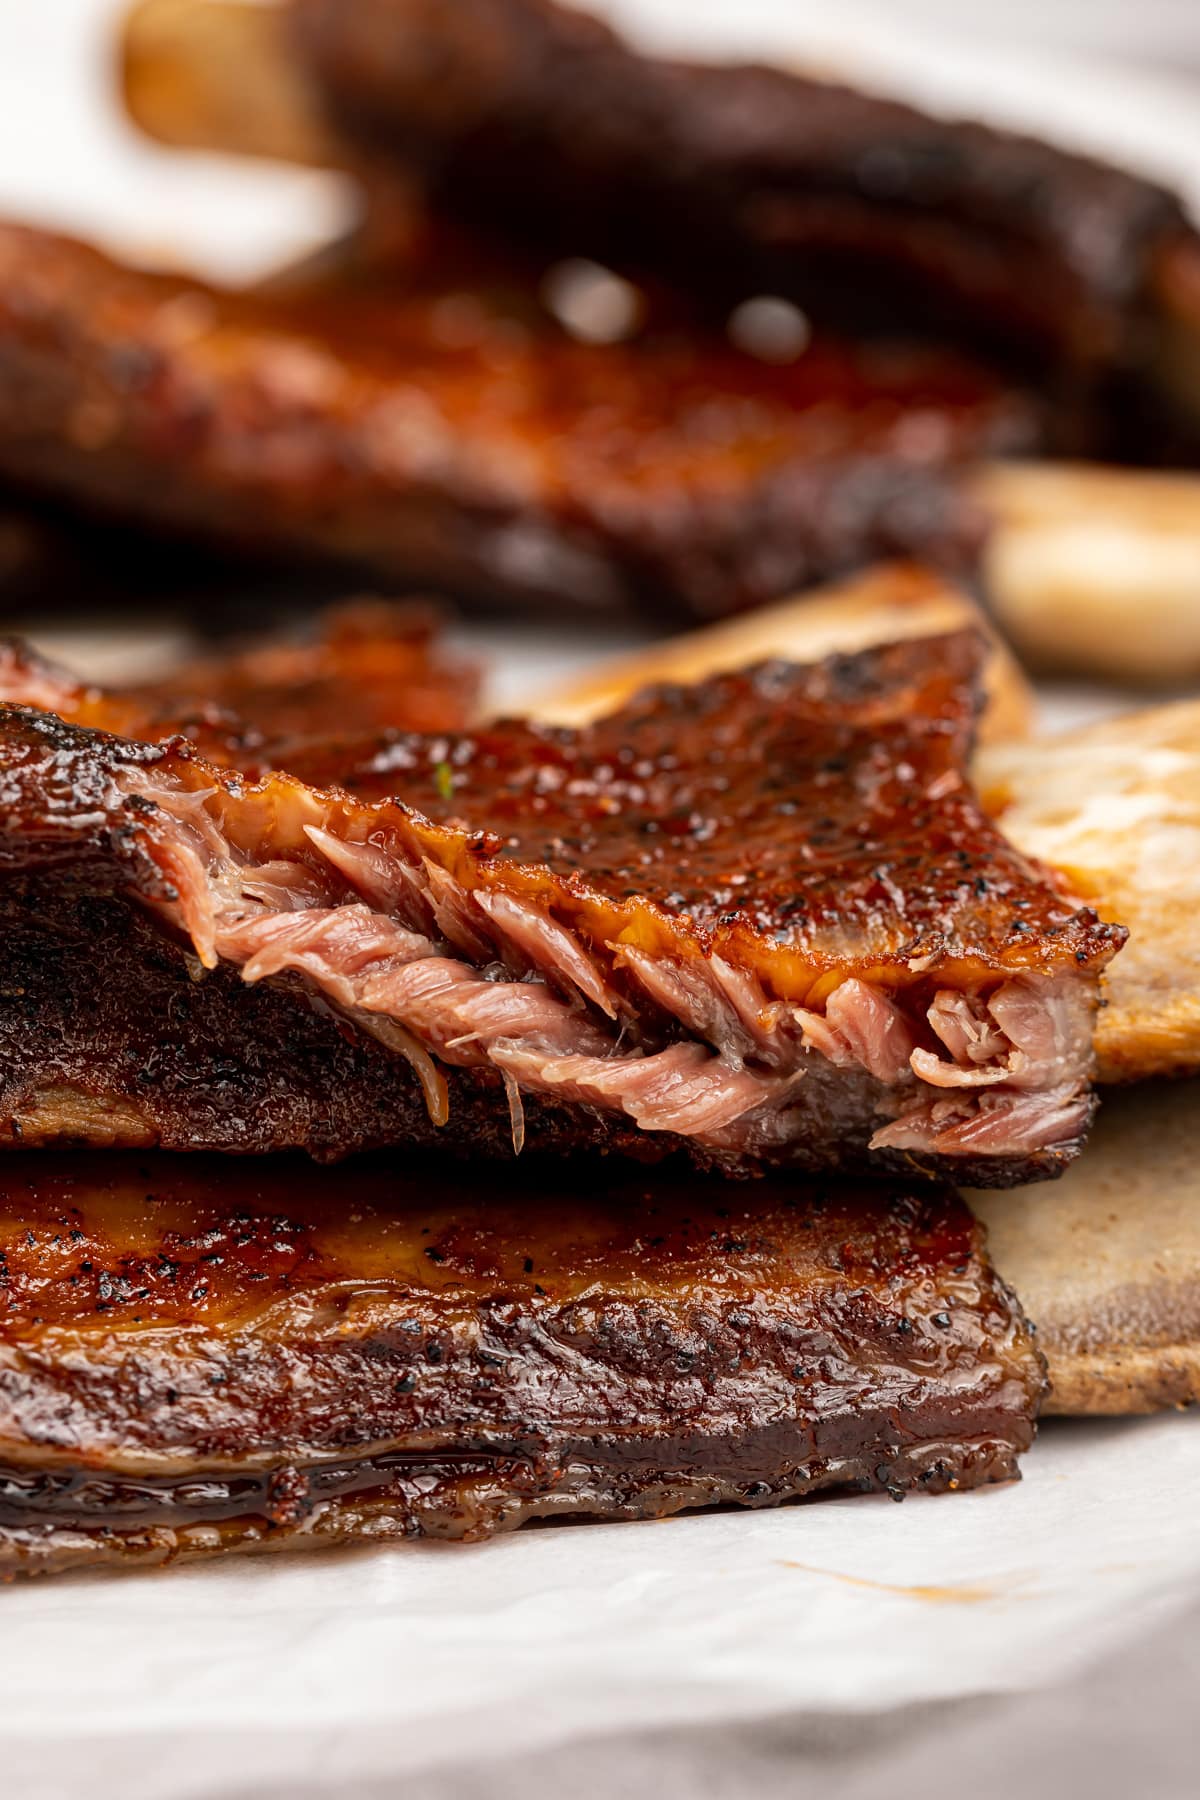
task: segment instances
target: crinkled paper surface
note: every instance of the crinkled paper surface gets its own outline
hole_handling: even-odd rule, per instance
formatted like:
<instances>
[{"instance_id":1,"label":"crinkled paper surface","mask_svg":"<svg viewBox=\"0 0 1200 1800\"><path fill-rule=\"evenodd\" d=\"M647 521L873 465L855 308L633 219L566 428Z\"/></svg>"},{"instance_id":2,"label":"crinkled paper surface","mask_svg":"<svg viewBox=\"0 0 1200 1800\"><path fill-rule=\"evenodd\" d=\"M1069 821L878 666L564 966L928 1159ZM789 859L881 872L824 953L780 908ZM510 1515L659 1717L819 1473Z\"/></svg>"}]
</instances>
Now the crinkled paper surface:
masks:
<instances>
[{"instance_id":1,"label":"crinkled paper surface","mask_svg":"<svg viewBox=\"0 0 1200 1800\"><path fill-rule=\"evenodd\" d=\"M6 1793L45 1800L73 1791L151 1800L347 1792L385 1777L429 1777L441 1764L479 1765L567 1740L618 1737L649 1727L882 1711L925 1701L1041 1689L1200 1601L1200 1416L1046 1425L1019 1484L946 1497L852 1498L643 1524L536 1528L479 1546L413 1545L262 1559L124 1577L83 1576L14 1587L4 1593L0 1719Z\"/></svg>"}]
</instances>

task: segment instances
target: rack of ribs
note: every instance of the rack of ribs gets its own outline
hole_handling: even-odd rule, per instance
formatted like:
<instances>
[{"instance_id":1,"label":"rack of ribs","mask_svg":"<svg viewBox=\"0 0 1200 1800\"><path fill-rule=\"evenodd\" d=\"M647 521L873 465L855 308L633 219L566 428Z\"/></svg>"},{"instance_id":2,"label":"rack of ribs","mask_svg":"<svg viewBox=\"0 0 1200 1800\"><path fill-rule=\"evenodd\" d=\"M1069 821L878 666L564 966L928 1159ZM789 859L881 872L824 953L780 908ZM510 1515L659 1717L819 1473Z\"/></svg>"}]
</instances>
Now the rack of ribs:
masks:
<instances>
[{"instance_id":1,"label":"rack of ribs","mask_svg":"<svg viewBox=\"0 0 1200 1800\"><path fill-rule=\"evenodd\" d=\"M984 519L955 478L964 462L1038 445L1039 410L1009 383L946 349L817 338L791 363L764 362L693 320L650 327L629 344L574 341L516 263L413 262L385 277L318 280L308 289L236 293L121 266L93 249L39 231L0 225L0 475L14 491L263 561L367 570L388 582L484 599L714 614L738 610L894 552L961 565L977 551Z\"/></svg>"},{"instance_id":2,"label":"rack of ribs","mask_svg":"<svg viewBox=\"0 0 1200 1800\"><path fill-rule=\"evenodd\" d=\"M1078 1149L1091 1115L1092 1022L1101 972L1126 935L1067 897L988 822L966 776L985 644L969 632L883 647L805 667L773 662L687 686L649 689L610 716L577 731L509 720L461 736L385 734L367 749L298 747L285 776L219 768L184 741L142 745L16 706L0 707L0 911L0 1125L12 1144L70 1140L253 1152L302 1147L323 1158L394 1143L489 1155L602 1148L648 1158L683 1150L699 1165L744 1174L772 1166L947 1172L984 1187L1055 1174Z\"/></svg>"},{"instance_id":3,"label":"rack of ribs","mask_svg":"<svg viewBox=\"0 0 1200 1800\"><path fill-rule=\"evenodd\" d=\"M929 1183L853 1188L611 1175L455 1172L411 1162L323 1169L294 1160L219 1165L211 1158L45 1155L7 1158L0 1179L0 1575L417 1536L477 1538L539 1518L649 1518L730 1502L755 1508L825 1491L939 1492L1013 1477L1045 1386L1044 1367L1016 1301L987 1263L980 1229L954 1193Z\"/></svg>"}]
</instances>

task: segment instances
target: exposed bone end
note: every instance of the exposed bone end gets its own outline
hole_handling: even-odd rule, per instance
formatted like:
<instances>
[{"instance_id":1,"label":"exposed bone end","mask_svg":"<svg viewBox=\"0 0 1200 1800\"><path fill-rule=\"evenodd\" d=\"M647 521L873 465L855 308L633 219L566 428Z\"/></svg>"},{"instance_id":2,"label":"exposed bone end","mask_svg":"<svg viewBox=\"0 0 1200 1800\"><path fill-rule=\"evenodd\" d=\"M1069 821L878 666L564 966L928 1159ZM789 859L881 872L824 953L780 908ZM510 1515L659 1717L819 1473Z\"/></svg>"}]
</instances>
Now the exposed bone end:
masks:
<instances>
[{"instance_id":1,"label":"exposed bone end","mask_svg":"<svg viewBox=\"0 0 1200 1800\"><path fill-rule=\"evenodd\" d=\"M215 0L142 0L129 11L120 47L120 83L128 115L148 136L178 147L219 150L320 167L339 167L347 156L326 129L319 108L296 60L289 55L283 8Z\"/></svg>"},{"instance_id":2,"label":"exposed bone end","mask_svg":"<svg viewBox=\"0 0 1200 1800\"><path fill-rule=\"evenodd\" d=\"M1084 672L1135 683L1177 688L1200 674L1200 477L1065 465L1060 467L996 464L977 475L973 490L996 521L985 555L985 585L998 622L1022 657L1040 668Z\"/></svg>"}]
</instances>

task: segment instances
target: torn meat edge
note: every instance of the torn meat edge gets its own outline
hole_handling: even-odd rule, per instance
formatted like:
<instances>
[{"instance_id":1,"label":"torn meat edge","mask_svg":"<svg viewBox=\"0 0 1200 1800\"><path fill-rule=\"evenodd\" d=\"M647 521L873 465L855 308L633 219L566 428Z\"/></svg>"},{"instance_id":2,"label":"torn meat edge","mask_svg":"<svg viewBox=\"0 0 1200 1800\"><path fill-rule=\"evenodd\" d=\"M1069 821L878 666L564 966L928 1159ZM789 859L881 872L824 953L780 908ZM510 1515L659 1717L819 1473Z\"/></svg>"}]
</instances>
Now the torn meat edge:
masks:
<instances>
[{"instance_id":1,"label":"torn meat edge","mask_svg":"<svg viewBox=\"0 0 1200 1800\"><path fill-rule=\"evenodd\" d=\"M823 1011L769 996L755 975L716 955L668 959L619 942L593 947L548 912L501 891L469 891L446 869L393 843L353 840L326 830L319 807L302 831L323 864L244 858L209 807L218 789L189 789L162 768L126 767L114 776L118 790L153 806L155 858L168 885L142 902L190 940L203 967L231 962L247 983L299 973L349 1020L410 1062L434 1124L447 1123L450 1097L440 1065L497 1070L507 1093L515 1151L524 1144L523 1092L623 1115L643 1132L670 1132L716 1151L751 1153L789 1142L789 1100L805 1077L823 1072L862 1082L881 1121L869 1149L1010 1158L1071 1143L1089 1122L1093 992L1072 976L1026 973L999 980L987 995L917 985L896 996L851 975L826 992Z\"/></svg>"}]
</instances>

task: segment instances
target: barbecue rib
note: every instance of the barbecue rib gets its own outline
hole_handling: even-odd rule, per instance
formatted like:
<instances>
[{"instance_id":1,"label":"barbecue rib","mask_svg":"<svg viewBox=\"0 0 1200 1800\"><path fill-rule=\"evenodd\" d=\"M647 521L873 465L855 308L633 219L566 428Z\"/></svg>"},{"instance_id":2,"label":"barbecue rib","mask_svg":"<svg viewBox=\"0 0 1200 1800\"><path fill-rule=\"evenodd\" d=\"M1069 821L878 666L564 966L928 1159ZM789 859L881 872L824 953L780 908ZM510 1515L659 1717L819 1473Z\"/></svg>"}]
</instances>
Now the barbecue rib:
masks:
<instances>
[{"instance_id":1,"label":"barbecue rib","mask_svg":"<svg viewBox=\"0 0 1200 1800\"><path fill-rule=\"evenodd\" d=\"M772 663L686 688L653 689L580 733L509 721L461 739L389 736L352 779L384 800L306 787L304 757L259 784L214 767L185 744L149 748L18 707L0 708L3 889L0 1086L12 1141L64 1139L248 1151L303 1147L323 1157L388 1143L442 1142L460 1151L605 1147L651 1156L685 1148L701 1166L918 1167L993 1186L1056 1172L1076 1152L1090 1116L1091 1032L1099 974L1125 936L1069 902L987 822L965 778L983 643L971 633L886 647L804 668Z\"/></svg>"},{"instance_id":2,"label":"barbecue rib","mask_svg":"<svg viewBox=\"0 0 1200 1800\"><path fill-rule=\"evenodd\" d=\"M10 1573L422 1535L473 1539L541 1517L647 1518L716 1504L766 1505L824 1490L938 1491L1012 1477L1033 1433L1044 1369L1015 1300L984 1259L981 1232L957 1198L939 1187L811 1190L792 1182L736 1188L697 1179L533 1182L529 1175L448 1178L444 1166L315 1168L290 1162L215 1166L210 1159L30 1156L4 1163L0 1237L7 1275L0 1297L0 1571Z\"/></svg>"},{"instance_id":3,"label":"barbecue rib","mask_svg":"<svg viewBox=\"0 0 1200 1800\"><path fill-rule=\"evenodd\" d=\"M377 745L381 730L447 731L463 728L475 715L479 688L479 670L462 658L451 656L437 640L435 615L416 606L360 601L329 609L306 635L272 638L221 654L195 658L151 682L110 690L86 683L42 657L20 639L0 639L0 702L39 707L80 725L152 744L183 736L213 762L251 774L285 763L291 746L311 755L313 742L320 742L332 759L335 745L347 743L346 769L353 768L354 743Z\"/></svg>"},{"instance_id":4,"label":"barbecue rib","mask_svg":"<svg viewBox=\"0 0 1200 1800\"><path fill-rule=\"evenodd\" d=\"M1159 263L1191 240L1176 198L1122 171L1008 133L929 118L908 107L764 66L716 67L638 56L601 22L545 0L292 0L293 39L324 96L334 128L370 156L410 161L426 170L436 204L572 253L649 266L711 289L795 296L807 304L832 282L841 306L866 292L880 297L892 318L906 294L923 321L936 316L1079 364L1134 359Z\"/></svg>"},{"instance_id":5,"label":"barbecue rib","mask_svg":"<svg viewBox=\"0 0 1200 1800\"><path fill-rule=\"evenodd\" d=\"M0 702L39 707L80 725L151 743L185 735L209 760L259 774L304 738L306 756L322 736L359 754L368 729L372 753L378 752L378 727L449 731L479 719L479 670L435 640L436 615L404 602L354 601L328 609L304 635L264 636L242 650L190 660L134 687L99 687L48 661L21 638L0 639ZM978 724L979 743L1011 743L1030 734L1035 712L1033 691L1018 664L968 592L919 564L880 564L835 584L637 650L522 697L515 710L542 723L580 725L602 717L651 684L686 683L762 661L810 662L908 638L939 636L972 628L988 634L989 654L983 670L984 705Z\"/></svg>"},{"instance_id":6,"label":"barbecue rib","mask_svg":"<svg viewBox=\"0 0 1200 1800\"><path fill-rule=\"evenodd\" d=\"M1035 697L1026 675L975 599L961 586L918 564L878 564L849 578L760 609L645 645L610 660L602 660L522 699L517 710L544 723L576 726L593 723L651 685L691 683L767 660L805 664L911 638L941 636L968 629L984 631L991 649L983 670L984 706L978 722L978 743L1013 743L1030 735L1036 712ZM25 702L26 695L0 687L0 698Z\"/></svg>"},{"instance_id":7,"label":"barbecue rib","mask_svg":"<svg viewBox=\"0 0 1200 1800\"><path fill-rule=\"evenodd\" d=\"M982 519L951 477L959 461L1036 442L1031 405L977 368L939 350L813 342L792 364L767 363L692 325L623 344L574 343L527 291L497 292L482 279L463 289L452 267L442 288L425 272L303 294L239 295L123 268L84 246L26 229L0 226L0 474L14 484L107 515L269 556L335 559L372 568L390 579L495 598L527 597L585 608L636 604L712 615L748 606L892 551L961 562L976 550Z\"/></svg>"}]
</instances>

